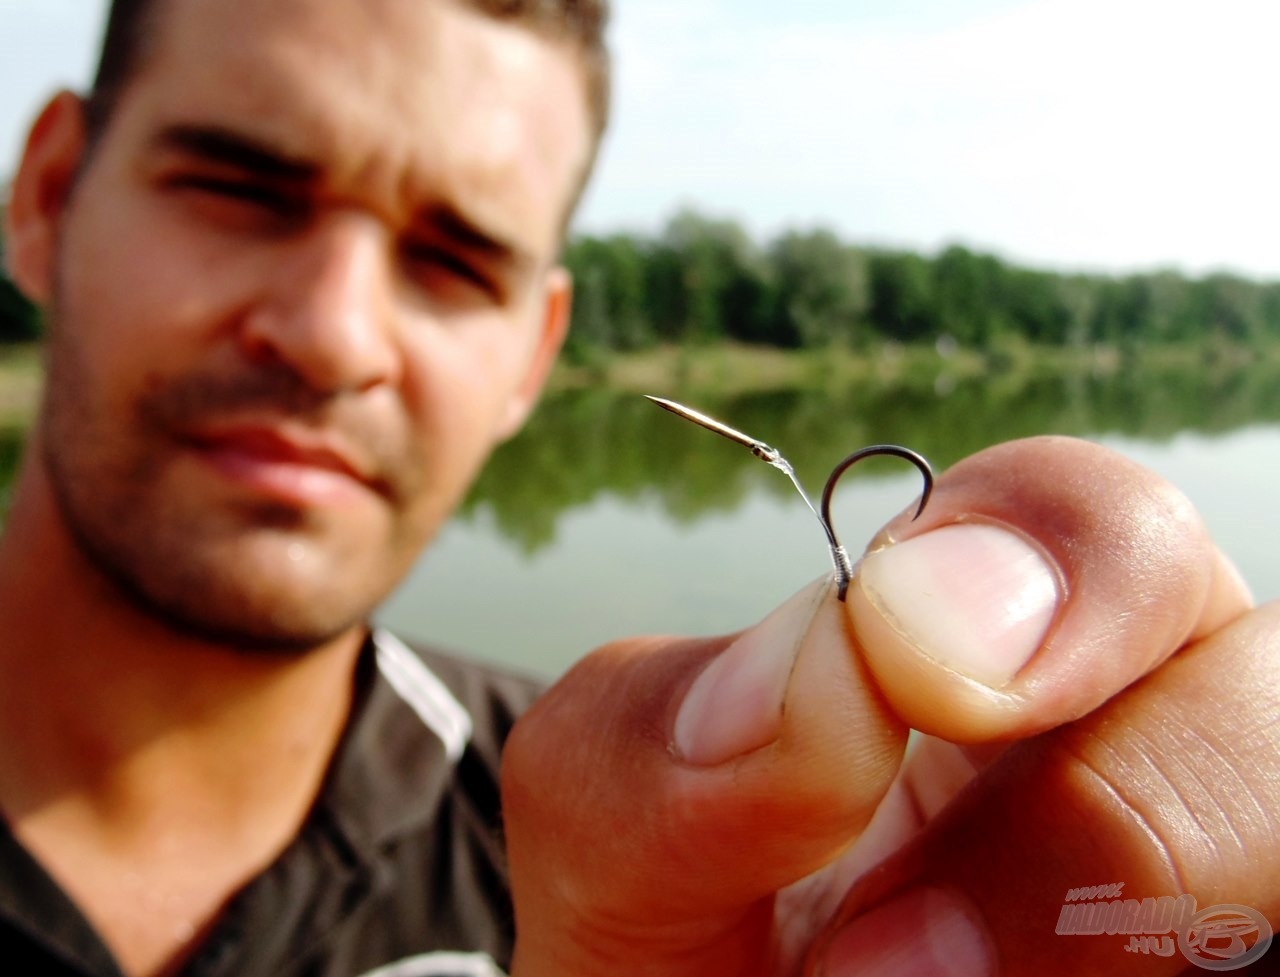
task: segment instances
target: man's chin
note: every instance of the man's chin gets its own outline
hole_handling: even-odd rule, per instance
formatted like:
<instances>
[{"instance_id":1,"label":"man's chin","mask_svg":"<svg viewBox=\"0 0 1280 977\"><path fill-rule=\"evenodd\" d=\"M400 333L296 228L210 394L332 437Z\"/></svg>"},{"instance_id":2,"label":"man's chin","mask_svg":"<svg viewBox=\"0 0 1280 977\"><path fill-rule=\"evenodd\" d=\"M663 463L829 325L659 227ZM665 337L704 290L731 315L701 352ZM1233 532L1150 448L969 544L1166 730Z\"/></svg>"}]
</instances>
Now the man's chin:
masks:
<instances>
[{"instance_id":1,"label":"man's chin","mask_svg":"<svg viewBox=\"0 0 1280 977\"><path fill-rule=\"evenodd\" d=\"M304 561L263 557L263 553L241 552L238 559L199 560L192 554L153 562L113 560L119 551L109 550L91 560L124 602L177 637L246 654L297 655L322 647L365 626L366 619L380 598L348 573L336 573L323 559L308 567Z\"/></svg>"},{"instance_id":2,"label":"man's chin","mask_svg":"<svg viewBox=\"0 0 1280 977\"><path fill-rule=\"evenodd\" d=\"M123 604L180 638L250 654L295 655L323 646L364 626L368 615L391 587L391 557L408 557L397 547L387 547L384 540L400 538L379 510L373 518L355 520L276 504L193 502L197 494L156 478L145 492L120 474L99 481L130 486L131 491L96 496L70 490L89 481L63 473L52 480L63 521L78 552Z\"/></svg>"},{"instance_id":3,"label":"man's chin","mask_svg":"<svg viewBox=\"0 0 1280 977\"><path fill-rule=\"evenodd\" d=\"M297 656L328 645L355 631L364 629L369 610L335 613L332 606L317 614L317 605L323 605L323 600L298 608L276 601L268 612L256 606L257 601L241 601L230 607L227 600L210 600L195 608L184 601L165 601L135 590L128 595L135 607L179 637L225 648L236 653L273 656Z\"/></svg>"}]
</instances>

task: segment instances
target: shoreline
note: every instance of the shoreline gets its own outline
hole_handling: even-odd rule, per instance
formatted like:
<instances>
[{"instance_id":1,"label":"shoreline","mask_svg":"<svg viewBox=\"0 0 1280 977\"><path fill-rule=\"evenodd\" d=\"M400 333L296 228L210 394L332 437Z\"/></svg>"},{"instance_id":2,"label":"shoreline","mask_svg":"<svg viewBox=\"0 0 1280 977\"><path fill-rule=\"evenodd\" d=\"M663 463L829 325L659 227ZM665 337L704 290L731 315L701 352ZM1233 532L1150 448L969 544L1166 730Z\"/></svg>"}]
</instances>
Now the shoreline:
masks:
<instances>
[{"instance_id":1,"label":"shoreline","mask_svg":"<svg viewBox=\"0 0 1280 977\"><path fill-rule=\"evenodd\" d=\"M889 342L864 350L841 348L789 350L724 343L703 347L664 346L636 352L592 354L584 364L562 359L553 372L548 392L605 386L630 393L692 391L724 396L789 389L858 384L880 387L931 388L985 377L1002 384L1016 384L1047 376L1110 376L1140 364L1145 369L1235 370L1265 362L1280 362L1280 346L1259 348L1208 341L1196 344L1122 347L1107 345L1079 347L1037 346L1021 342L1007 342L982 351L938 344L909 346Z\"/></svg>"},{"instance_id":2,"label":"shoreline","mask_svg":"<svg viewBox=\"0 0 1280 977\"><path fill-rule=\"evenodd\" d=\"M604 386L624 392L698 394L723 397L778 390L857 384L881 387L934 387L985 377L1005 385L1053 375L1108 376L1142 363L1143 368L1233 370L1268 361L1280 362L1280 346L1257 348L1208 340L1197 344L1121 347L1112 346L1050 347L1012 341L982 351L938 344L913 346L885 343L862 351L843 348L792 350L727 343L705 346L662 346L626 354L602 351L560 358L547 385L547 394ZM39 343L0 345L0 429L25 427L31 421L44 379Z\"/></svg>"}]
</instances>

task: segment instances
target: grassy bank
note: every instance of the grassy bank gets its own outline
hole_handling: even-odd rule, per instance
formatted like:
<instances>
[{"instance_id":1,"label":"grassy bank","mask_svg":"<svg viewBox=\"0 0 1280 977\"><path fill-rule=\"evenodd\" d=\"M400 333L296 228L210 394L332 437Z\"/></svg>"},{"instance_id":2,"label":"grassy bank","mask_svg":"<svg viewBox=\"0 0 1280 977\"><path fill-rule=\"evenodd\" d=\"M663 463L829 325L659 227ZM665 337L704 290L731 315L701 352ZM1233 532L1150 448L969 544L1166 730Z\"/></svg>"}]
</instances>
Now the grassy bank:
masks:
<instances>
[{"instance_id":1,"label":"grassy bank","mask_svg":"<svg viewBox=\"0 0 1280 977\"><path fill-rule=\"evenodd\" d=\"M0 344L0 428L25 426L33 413L42 383L42 372L39 348L34 344L8 345Z\"/></svg>"},{"instance_id":2,"label":"grassy bank","mask_svg":"<svg viewBox=\"0 0 1280 977\"><path fill-rule=\"evenodd\" d=\"M885 344L862 352L843 348L796 351L726 344L703 347L663 347L629 354L602 354L587 364L560 363L552 378L553 390L605 385L615 389L639 392L704 392L724 396L768 390L868 384L879 386L936 387L987 376L994 383L1018 385L1039 376L1084 374L1107 377L1140 363L1147 369L1214 370L1239 368L1263 358L1280 363L1280 347L1263 350L1216 344L1123 348L1107 346L1075 347L1039 347L1014 341L989 350Z\"/></svg>"}]
</instances>

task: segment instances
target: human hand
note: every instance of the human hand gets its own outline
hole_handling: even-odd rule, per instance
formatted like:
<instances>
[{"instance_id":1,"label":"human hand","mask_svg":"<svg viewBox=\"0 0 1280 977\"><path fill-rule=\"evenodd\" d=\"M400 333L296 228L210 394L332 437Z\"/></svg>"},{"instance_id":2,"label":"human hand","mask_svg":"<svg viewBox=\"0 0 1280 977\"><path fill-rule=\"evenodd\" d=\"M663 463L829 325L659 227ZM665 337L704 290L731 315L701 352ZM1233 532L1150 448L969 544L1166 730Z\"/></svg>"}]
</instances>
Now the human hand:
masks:
<instances>
[{"instance_id":1,"label":"human hand","mask_svg":"<svg viewBox=\"0 0 1280 977\"><path fill-rule=\"evenodd\" d=\"M946 974L954 977L1179 972L1187 957L1126 954L1127 936L1058 936L1055 931L1068 889L1119 882L1128 898L1194 895L1201 905L1248 905L1276 922L1280 910L1280 605L1251 611L1248 592L1177 490L1127 460L1083 441L1037 439L990 448L944 473L922 518L899 517L874 542L843 605L826 579L807 587L750 631L720 639L635 639L604 647L573 668L516 727L504 759L503 792L518 928L514 977ZM906 751L908 726L927 734Z\"/></svg>"}]
</instances>

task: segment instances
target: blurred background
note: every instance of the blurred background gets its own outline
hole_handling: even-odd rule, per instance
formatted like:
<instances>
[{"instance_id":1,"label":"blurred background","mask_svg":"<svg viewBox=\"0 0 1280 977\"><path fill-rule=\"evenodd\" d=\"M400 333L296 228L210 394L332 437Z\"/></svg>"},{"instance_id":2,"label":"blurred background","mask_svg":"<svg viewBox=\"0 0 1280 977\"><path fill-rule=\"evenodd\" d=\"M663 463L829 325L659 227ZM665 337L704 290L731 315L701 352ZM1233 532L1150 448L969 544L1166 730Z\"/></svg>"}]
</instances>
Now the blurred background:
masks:
<instances>
[{"instance_id":1,"label":"blurred background","mask_svg":"<svg viewBox=\"0 0 1280 977\"><path fill-rule=\"evenodd\" d=\"M1270 500L1280 467L1280 198L1273 45L1280 7L1260 0L1200 4L1141 0L620 0L612 34L617 63L614 123L565 253L578 285L573 336L548 398L525 432L498 452L462 510L382 612L383 620L416 637L551 676L608 638L649 631L708 633L744 627L828 566L821 529L782 475L735 447L653 408L640 393L668 395L707 411L783 450L815 493L839 458L863 444L893 440L925 452L940 468L992 442L1041 433L1073 434L1113 446L1166 475L1188 492L1262 600L1280 596ZM30 117L56 87L87 85L106 4L100 0L0 0L0 188L12 173ZM0 487L11 479L39 384L38 317L0 279ZM854 471L837 497L837 525L852 551L919 491L913 470L887 461Z\"/></svg>"}]
</instances>

